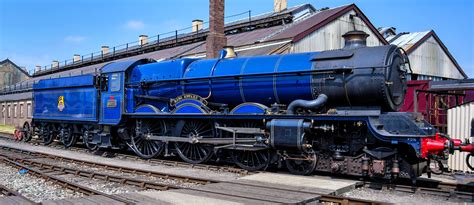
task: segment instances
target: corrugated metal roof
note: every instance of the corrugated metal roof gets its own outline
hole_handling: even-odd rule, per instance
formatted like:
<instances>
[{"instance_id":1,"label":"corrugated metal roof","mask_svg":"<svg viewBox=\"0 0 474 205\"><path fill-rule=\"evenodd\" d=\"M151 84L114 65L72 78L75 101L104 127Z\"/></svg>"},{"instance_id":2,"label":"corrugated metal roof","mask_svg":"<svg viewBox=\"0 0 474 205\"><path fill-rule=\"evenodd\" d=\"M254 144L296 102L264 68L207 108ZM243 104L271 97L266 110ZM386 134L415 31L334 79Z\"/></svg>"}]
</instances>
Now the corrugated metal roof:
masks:
<instances>
[{"instance_id":1,"label":"corrugated metal roof","mask_svg":"<svg viewBox=\"0 0 474 205\"><path fill-rule=\"evenodd\" d=\"M319 11L315 13L306 19L295 23L287 28L283 31L276 35L272 38L273 40L278 39L294 38L296 35L309 29L317 25L322 23L330 17L335 15L344 10L350 7L352 5L347 5L345 6L338 7L336 8Z\"/></svg>"},{"instance_id":2,"label":"corrugated metal roof","mask_svg":"<svg viewBox=\"0 0 474 205\"><path fill-rule=\"evenodd\" d=\"M278 39L292 38L295 42L300 40L312 33L318 29L332 22L349 11L354 10L358 15L361 20L365 22L381 42L384 42L384 44L389 44L384 37L383 37L362 12L355 4L348 5L337 7L332 9L322 10L314 13L306 19L295 23L272 38L273 40Z\"/></svg>"},{"instance_id":3,"label":"corrugated metal roof","mask_svg":"<svg viewBox=\"0 0 474 205\"><path fill-rule=\"evenodd\" d=\"M431 32L429 31L425 31L421 32L417 32L405 33L401 33L395 36L391 36L388 38L386 39L388 40L390 44L399 46L406 50L408 50L414 45L422 39L428 34Z\"/></svg>"},{"instance_id":4,"label":"corrugated metal roof","mask_svg":"<svg viewBox=\"0 0 474 205\"><path fill-rule=\"evenodd\" d=\"M404 49L409 54L415 50L419 46L428 39L432 36L443 50L456 67L459 72L466 78L468 77L456 60L452 55L444 44L433 30L418 32L408 32L400 33L395 36L390 36L392 37L387 38L390 44L396 45Z\"/></svg>"}]
</instances>

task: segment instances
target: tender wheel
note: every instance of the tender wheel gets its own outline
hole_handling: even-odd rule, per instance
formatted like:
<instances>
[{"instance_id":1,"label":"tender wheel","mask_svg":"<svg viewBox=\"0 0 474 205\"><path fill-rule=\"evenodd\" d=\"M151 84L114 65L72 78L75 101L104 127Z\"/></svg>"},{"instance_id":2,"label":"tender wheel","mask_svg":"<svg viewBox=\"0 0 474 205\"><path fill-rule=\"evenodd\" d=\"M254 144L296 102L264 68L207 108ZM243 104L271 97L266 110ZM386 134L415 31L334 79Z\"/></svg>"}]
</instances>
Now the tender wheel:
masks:
<instances>
[{"instance_id":1,"label":"tender wheel","mask_svg":"<svg viewBox=\"0 0 474 205\"><path fill-rule=\"evenodd\" d=\"M42 139L44 145L48 145L52 143L54 141L55 135L52 126L45 124L41 126L40 131L40 136Z\"/></svg>"},{"instance_id":2,"label":"tender wheel","mask_svg":"<svg viewBox=\"0 0 474 205\"><path fill-rule=\"evenodd\" d=\"M98 147L99 146L95 144L91 144L92 140L92 136L89 130L88 129L84 129L83 132L82 139L83 137L83 142L87 149L91 151L93 151L97 149Z\"/></svg>"},{"instance_id":3,"label":"tender wheel","mask_svg":"<svg viewBox=\"0 0 474 205\"><path fill-rule=\"evenodd\" d=\"M32 137L32 130L29 123L27 122L25 122L23 126L23 140L24 142L28 142L31 141Z\"/></svg>"},{"instance_id":4,"label":"tender wheel","mask_svg":"<svg viewBox=\"0 0 474 205\"><path fill-rule=\"evenodd\" d=\"M76 141L76 135L73 134L72 131L71 127L64 127L60 130L59 135L59 136L62 142L66 148L68 148L74 145L75 145Z\"/></svg>"},{"instance_id":5,"label":"tender wheel","mask_svg":"<svg viewBox=\"0 0 474 205\"><path fill-rule=\"evenodd\" d=\"M138 120L136 124L136 129L134 133L132 133L131 140L131 145L133 150L136 154L142 158L147 159L153 158L161 154L164 149L165 143L160 141L150 140L150 136L164 136L166 132L166 126L164 122L160 120L156 121L146 121Z\"/></svg>"},{"instance_id":6,"label":"tender wheel","mask_svg":"<svg viewBox=\"0 0 474 205\"><path fill-rule=\"evenodd\" d=\"M194 143L182 142L175 142L175 147L179 156L185 161L189 163L196 164L205 162L210 159L213 153L213 145L207 144ZM212 123L208 121L185 121L183 126L179 133L179 137L194 139L211 138L215 136L215 132L214 127Z\"/></svg>"},{"instance_id":7,"label":"tender wheel","mask_svg":"<svg viewBox=\"0 0 474 205\"><path fill-rule=\"evenodd\" d=\"M269 150L250 151L246 150L233 150L231 153L232 160L233 160L235 164L243 169L251 171L255 171L265 169L269 164L271 157L270 159L270 154Z\"/></svg>"},{"instance_id":8,"label":"tender wheel","mask_svg":"<svg viewBox=\"0 0 474 205\"><path fill-rule=\"evenodd\" d=\"M290 158L285 160L285 163L290 173L298 175L307 175L311 174L314 170L316 166L317 162L317 155L314 153L310 153L305 156L301 156L297 158L299 159L294 159Z\"/></svg>"}]
</instances>

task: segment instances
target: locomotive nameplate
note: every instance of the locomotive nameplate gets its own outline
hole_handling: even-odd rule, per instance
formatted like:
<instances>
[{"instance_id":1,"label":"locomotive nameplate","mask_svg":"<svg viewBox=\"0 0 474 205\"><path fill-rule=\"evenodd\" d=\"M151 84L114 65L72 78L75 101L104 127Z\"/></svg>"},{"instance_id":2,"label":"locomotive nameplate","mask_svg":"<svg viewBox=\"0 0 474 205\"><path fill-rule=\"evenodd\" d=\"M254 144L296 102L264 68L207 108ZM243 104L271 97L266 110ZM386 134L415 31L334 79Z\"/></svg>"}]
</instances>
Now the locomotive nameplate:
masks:
<instances>
[{"instance_id":1,"label":"locomotive nameplate","mask_svg":"<svg viewBox=\"0 0 474 205\"><path fill-rule=\"evenodd\" d=\"M207 105L207 101L200 96L195 94L185 94L181 95L176 97L177 98L171 99L170 103L173 107L174 106L178 103L183 100L190 100L188 99L196 100L200 102L205 105Z\"/></svg>"},{"instance_id":2,"label":"locomotive nameplate","mask_svg":"<svg viewBox=\"0 0 474 205\"><path fill-rule=\"evenodd\" d=\"M65 107L64 96L59 96L58 99L58 106L57 106L59 111L61 112L63 111Z\"/></svg>"}]
</instances>

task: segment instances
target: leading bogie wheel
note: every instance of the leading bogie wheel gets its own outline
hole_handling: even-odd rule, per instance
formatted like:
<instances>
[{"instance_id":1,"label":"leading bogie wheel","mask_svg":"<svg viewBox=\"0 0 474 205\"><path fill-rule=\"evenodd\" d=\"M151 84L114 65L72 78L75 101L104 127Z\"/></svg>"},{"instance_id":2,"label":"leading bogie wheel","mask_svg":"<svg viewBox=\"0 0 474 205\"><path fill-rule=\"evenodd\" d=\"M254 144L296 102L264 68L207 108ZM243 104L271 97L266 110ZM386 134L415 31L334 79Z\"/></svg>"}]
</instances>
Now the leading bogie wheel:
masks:
<instances>
[{"instance_id":1,"label":"leading bogie wheel","mask_svg":"<svg viewBox=\"0 0 474 205\"><path fill-rule=\"evenodd\" d=\"M166 125L164 121L160 120L137 120L135 129L132 133L130 142L132 149L136 154L142 158L147 159L153 158L161 154L164 149L165 143L160 141L150 139L151 136L164 136L166 132Z\"/></svg>"},{"instance_id":2,"label":"leading bogie wheel","mask_svg":"<svg viewBox=\"0 0 474 205\"><path fill-rule=\"evenodd\" d=\"M267 168L269 164L271 158L270 157L270 151L268 150L248 151L250 150L233 150L232 149L231 154L232 159L236 165L243 169L250 171L254 171L263 170Z\"/></svg>"},{"instance_id":3,"label":"leading bogie wheel","mask_svg":"<svg viewBox=\"0 0 474 205\"><path fill-rule=\"evenodd\" d=\"M189 163L195 164L204 163L210 159L214 152L214 146L210 144L206 144L185 142L175 142L175 147L178 154L183 160ZM179 132L179 137L186 138L193 140L198 140L204 138L211 138L215 137L215 132L214 125L211 121L197 120L191 120L185 121Z\"/></svg>"},{"instance_id":4,"label":"leading bogie wheel","mask_svg":"<svg viewBox=\"0 0 474 205\"><path fill-rule=\"evenodd\" d=\"M263 170L267 168L271 161L271 157L270 150L265 149L263 150L232 150L230 153L232 159L235 164L241 168L250 171L254 171ZM254 121L248 121L244 122L234 122L228 123L229 128L230 127L256 128L260 127L258 123ZM236 138L253 138L256 136L249 134L237 134ZM228 132L225 132L225 137L232 137L232 134Z\"/></svg>"}]
</instances>

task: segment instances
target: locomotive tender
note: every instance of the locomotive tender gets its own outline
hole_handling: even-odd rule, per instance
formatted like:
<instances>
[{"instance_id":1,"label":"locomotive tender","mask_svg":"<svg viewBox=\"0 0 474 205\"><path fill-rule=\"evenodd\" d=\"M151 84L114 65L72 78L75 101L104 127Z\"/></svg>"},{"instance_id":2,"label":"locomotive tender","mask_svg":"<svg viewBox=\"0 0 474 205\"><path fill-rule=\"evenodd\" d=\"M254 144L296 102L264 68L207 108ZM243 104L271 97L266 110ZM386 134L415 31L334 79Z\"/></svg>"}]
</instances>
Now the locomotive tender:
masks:
<instances>
[{"instance_id":1,"label":"locomotive tender","mask_svg":"<svg viewBox=\"0 0 474 205\"><path fill-rule=\"evenodd\" d=\"M73 145L80 137L89 149L106 148L129 148L142 158L152 158L161 155L177 155L188 163L203 163L212 158L231 160L240 167L250 170L264 169L271 164L285 165L291 173L309 174L316 170L346 175L375 177L382 178L409 177L413 178L425 171L430 160L445 157L447 149L461 143L438 135L432 126L415 113L395 113L404 101L406 89L406 74L409 68L407 57L401 49L391 45L365 47L365 40L368 35L360 31L353 31L345 34L346 44L343 49L318 52L250 57L236 57L231 49L223 50L219 59L177 59L159 62L149 59L109 63L102 68L99 74L40 80L34 87L34 110L32 128L25 127L26 140L36 134L46 145L59 138L67 147Z\"/></svg>"}]
</instances>

